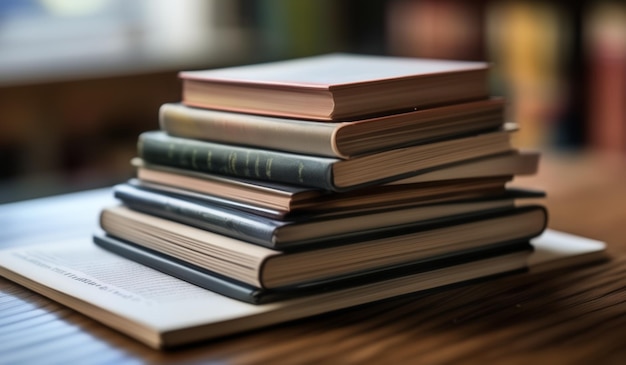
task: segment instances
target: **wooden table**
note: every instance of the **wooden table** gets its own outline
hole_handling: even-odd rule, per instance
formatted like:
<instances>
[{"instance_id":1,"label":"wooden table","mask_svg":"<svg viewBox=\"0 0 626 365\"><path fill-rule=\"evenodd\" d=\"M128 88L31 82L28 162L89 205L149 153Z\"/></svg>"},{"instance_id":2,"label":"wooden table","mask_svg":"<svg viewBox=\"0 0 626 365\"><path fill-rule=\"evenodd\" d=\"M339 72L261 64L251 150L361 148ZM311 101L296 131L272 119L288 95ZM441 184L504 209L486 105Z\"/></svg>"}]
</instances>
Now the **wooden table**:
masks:
<instances>
[{"instance_id":1,"label":"wooden table","mask_svg":"<svg viewBox=\"0 0 626 365\"><path fill-rule=\"evenodd\" d=\"M474 363L539 364L572 363L590 364L623 363L626 359L626 162L597 155L573 156L551 156L546 157L538 176L518 179L517 185L547 189L550 227L607 241L612 260L603 264L534 275L524 274L425 295L413 295L301 320L169 352L152 350L88 318L21 287L0 278L0 363L167 363L172 362L273 363ZM108 189L0 206L0 245L6 247L82 235L88 237L95 226L97 211L111 199Z\"/></svg>"}]
</instances>

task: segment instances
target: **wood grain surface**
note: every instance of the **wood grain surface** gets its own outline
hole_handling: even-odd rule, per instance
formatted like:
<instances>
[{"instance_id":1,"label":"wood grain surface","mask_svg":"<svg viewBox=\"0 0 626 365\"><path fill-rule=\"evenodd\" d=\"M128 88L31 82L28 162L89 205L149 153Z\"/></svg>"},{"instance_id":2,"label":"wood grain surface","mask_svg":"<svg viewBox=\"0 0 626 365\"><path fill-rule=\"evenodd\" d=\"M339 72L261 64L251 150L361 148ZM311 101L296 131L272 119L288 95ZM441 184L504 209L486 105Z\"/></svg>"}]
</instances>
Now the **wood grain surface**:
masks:
<instances>
[{"instance_id":1,"label":"wood grain surface","mask_svg":"<svg viewBox=\"0 0 626 365\"><path fill-rule=\"evenodd\" d=\"M382 363L386 364L417 363L481 364L492 363L521 364L623 364L626 358L626 164L623 160L594 155L574 156L548 156L544 159L538 176L516 180L516 185L546 189L548 193L546 204L550 212L550 227L606 241L612 258L606 263L538 274L525 274L424 294L416 294L292 322L168 352L155 351L88 318L8 281L0 278L0 364L175 363L271 364L280 363ZM94 229L99 208L111 200L109 190L105 190L0 206L0 246L6 247L88 234Z\"/></svg>"}]
</instances>

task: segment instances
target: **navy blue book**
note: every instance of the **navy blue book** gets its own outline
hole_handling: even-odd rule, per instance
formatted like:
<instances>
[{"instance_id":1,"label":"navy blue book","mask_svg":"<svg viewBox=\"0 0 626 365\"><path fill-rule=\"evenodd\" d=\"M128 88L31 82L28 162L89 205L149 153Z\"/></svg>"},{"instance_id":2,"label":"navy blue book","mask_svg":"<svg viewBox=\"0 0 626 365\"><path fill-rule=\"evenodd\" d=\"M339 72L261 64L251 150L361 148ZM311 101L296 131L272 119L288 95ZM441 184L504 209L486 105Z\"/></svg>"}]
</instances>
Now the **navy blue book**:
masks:
<instances>
[{"instance_id":1,"label":"navy blue book","mask_svg":"<svg viewBox=\"0 0 626 365\"><path fill-rule=\"evenodd\" d=\"M160 192L130 184L121 184L114 187L114 195L131 209L267 247L281 250L330 241L357 239L361 237L397 230L407 226L436 219L440 222L456 222L470 217L479 217L493 212L513 209L515 198L538 195L519 192L513 192L495 197L478 199L453 201L438 204L416 205L392 209L380 208L365 211L316 215L295 215L285 219L278 219L266 215L266 210L259 212L234 201L229 207L229 200L185 196Z\"/></svg>"}]
</instances>

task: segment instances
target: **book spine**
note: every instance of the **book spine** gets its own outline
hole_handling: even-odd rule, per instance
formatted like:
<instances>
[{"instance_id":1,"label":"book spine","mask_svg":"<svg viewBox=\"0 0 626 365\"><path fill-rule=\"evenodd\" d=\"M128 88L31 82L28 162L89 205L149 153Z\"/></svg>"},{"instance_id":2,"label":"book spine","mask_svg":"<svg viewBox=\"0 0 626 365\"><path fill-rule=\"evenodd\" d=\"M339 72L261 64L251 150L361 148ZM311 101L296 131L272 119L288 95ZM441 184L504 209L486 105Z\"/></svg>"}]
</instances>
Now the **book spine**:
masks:
<instances>
[{"instance_id":1,"label":"book spine","mask_svg":"<svg viewBox=\"0 0 626 365\"><path fill-rule=\"evenodd\" d=\"M346 158L337 152L334 136L336 130L341 127L343 123L326 123L315 121L303 121L248 114L225 112L221 111L188 107L181 104L167 103L160 106L159 117L159 123L162 130L173 136L203 140L220 143L242 145L317 156L325 156L335 158Z\"/></svg>"},{"instance_id":2,"label":"book spine","mask_svg":"<svg viewBox=\"0 0 626 365\"><path fill-rule=\"evenodd\" d=\"M336 159L287 153L207 142L169 136L163 132L154 131L142 133L139 138L138 153L146 162L196 171L216 174L291 184L328 190L336 190L333 182L332 167Z\"/></svg>"},{"instance_id":3,"label":"book spine","mask_svg":"<svg viewBox=\"0 0 626 365\"><path fill-rule=\"evenodd\" d=\"M265 290L258 288L249 285L185 262L174 257L166 255L150 249L135 245L131 243L100 233L93 236L93 240L95 244L109 251L154 269L212 291L234 299L253 304L261 304L278 298L274 295L264 296Z\"/></svg>"},{"instance_id":4,"label":"book spine","mask_svg":"<svg viewBox=\"0 0 626 365\"><path fill-rule=\"evenodd\" d=\"M136 188L129 185L117 185L114 189L114 195L130 208L148 214L185 224L270 248L274 248L274 231L281 223L270 219L216 205L198 203Z\"/></svg>"}]
</instances>

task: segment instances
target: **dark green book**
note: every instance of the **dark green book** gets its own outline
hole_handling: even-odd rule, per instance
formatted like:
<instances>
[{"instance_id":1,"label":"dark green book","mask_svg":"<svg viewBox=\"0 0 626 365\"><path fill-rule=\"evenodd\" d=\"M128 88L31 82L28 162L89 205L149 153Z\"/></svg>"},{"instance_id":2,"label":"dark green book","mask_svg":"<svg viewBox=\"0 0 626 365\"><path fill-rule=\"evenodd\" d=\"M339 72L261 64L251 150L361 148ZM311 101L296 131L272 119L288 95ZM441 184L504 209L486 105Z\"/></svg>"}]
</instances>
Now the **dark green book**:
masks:
<instances>
[{"instance_id":1,"label":"dark green book","mask_svg":"<svg viewBox=\"0 0 626 365\"><path fill-rule=\"evenodd\" d=\"M228 176L232 176L312 187L333 191L341 191L369 185L379 184L417 175L439 167L483 157L511 151L508 131L500 131L481 134L401 148L344 160L339 159L290 153L181 138L170 136L161 131L150 131L140 135L138 145L138 154L148 163Z\"/></svg>"}]
</instances>

